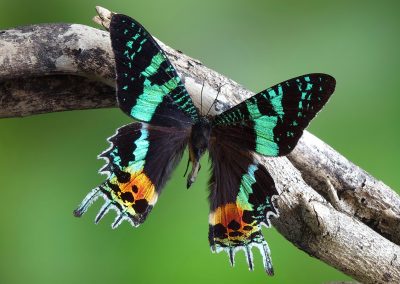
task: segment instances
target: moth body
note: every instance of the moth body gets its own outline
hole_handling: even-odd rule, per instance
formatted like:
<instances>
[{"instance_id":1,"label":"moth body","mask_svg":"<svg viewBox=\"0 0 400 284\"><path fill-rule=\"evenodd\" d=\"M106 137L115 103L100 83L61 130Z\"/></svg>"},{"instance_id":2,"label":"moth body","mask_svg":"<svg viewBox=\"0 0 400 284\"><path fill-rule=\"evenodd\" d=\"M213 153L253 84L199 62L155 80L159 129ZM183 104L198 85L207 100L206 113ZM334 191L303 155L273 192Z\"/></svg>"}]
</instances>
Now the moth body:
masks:
<instances>
[{"instance_id":1,"label":"moth body","mask_svg":"<svg viewBox=\"0 0 400 284\"><path fill-rule=\"evenodd\" d=\"M187 183L187 188L189 188L193 182L194 182L201 167L200 163L200 159L205 152L208 147L210 138L211 128L211 124L209 120L205 117L201 117L199 121L192 126L190 138L188 146L189 150L189 160L192 164L192 170L188 176Z\"/></svg>"}]
</instances>

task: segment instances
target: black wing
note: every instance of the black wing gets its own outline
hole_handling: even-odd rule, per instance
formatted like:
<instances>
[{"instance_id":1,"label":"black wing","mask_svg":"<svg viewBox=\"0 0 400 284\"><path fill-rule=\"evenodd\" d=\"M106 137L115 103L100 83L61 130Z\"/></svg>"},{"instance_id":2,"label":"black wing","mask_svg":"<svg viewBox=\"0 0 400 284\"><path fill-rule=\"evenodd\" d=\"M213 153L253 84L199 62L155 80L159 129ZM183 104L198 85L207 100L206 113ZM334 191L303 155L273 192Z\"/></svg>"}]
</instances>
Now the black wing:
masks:
<instances>
[{"instance_id":1,"label":"black wing","mask_svg":"<svg viewBox=\"0 0 400 284\"><path fill-rule=\"evenodd\" d=\"M246 254L249 267L253 270L253 258L251 249L254 247L258 248L263 258L264 268L268 274L273 275L273 270L268 245L261 232L261 225L269 226L269 216L277 213L272 202L272 197L278 194L273 180L263 165L254 160L252 154L248 151L241 149L230 143L220 143L217 137L213 137L209 148L212 165L212 175L210 181L210 194L209 198L211 210L209 218L209 240L212 251L217 252L224 251L228 252L231 264L234 265L234 255L239 250L243 250Z\"/></svg>"},{"instance_id":2,"label":"black wing","mask_svg":"<svg viewBox=\"0 0 400 284\"><path fill-rule=\"evenodd\" d=\"M155 204L162 189L169 178L172 171L180 160L188 141L189 134L186 129L178 128L152 126L145 123L135 123L121 127L117 132L116 135L110 138L111 148L99 155L108 162L100 171L108 174L108 179L102 184L90 192L81 203L74 213L78 217L85 213L90 205L100 196L104 198L106 202L96 217L96 223L111 209L116 210L118 214L112 226L113 228L117 226L124 220L128 220L133 226L137 226L144 222L148 214Z\"/></svg>"},{"instance_id":3,"label":"black wing","mask_svg":"<svg viewBox=\"0 0 400 284\"><path fill-rule=\"evenodd\" d=\"M197 110L174 68L160 47L142 25L126 15L116 14L111 18L110 33L112 48L115 56L117 79L117 95L120 108L127 114L135 119L155 125L170 126L184 125L196 122L199 117Z\"/></svg>"},{"instance_id":4,"label":"black wing","mask_svg":"<svg viewBox=\"0 0 400 284\"><path fill-rule=\"evenodd\" d=\"M214 131L218 137L234 142L242 149L246 149L254 151L266 156L279 156L286 155L293 150L304 130L329 99L335 88L335 79L329 75L323 74L308 74L283 82L261 92L248 99L223 113L215 117L213 123Z\"/></svg>"}]
</instances>

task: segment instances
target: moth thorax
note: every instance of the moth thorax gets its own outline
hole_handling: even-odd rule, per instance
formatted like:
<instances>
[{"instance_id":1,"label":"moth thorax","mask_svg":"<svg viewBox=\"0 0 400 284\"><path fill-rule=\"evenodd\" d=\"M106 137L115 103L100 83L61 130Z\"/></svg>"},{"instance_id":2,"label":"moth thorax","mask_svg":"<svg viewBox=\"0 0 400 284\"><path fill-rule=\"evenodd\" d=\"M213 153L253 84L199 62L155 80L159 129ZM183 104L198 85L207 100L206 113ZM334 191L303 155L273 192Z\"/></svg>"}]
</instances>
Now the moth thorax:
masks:
<instances>
[{"instance_id":1,"label":"moth thorax","mask_svg":"<svg viewBox=\"0 0 400 284\"><path fill-rule=\"evenodd\" d=\"M192 126L192 128L190 140L191 147L194 153L196 159L199 159L206 149L207 149L209 141L211 129L211 125L208 119L204 118L202 118L202 119Z\"/></svg>"}]
</instances>

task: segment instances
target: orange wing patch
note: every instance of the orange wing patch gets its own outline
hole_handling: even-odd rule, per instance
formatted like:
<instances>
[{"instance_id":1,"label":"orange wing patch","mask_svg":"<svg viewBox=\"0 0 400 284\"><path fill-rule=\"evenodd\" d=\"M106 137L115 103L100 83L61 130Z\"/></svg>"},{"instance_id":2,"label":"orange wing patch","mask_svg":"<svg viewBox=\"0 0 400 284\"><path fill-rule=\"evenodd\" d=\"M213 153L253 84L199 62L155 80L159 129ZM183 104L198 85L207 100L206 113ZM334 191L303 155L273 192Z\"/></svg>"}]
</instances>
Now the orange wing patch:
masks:
<instances>
[{"instance_id":1,"label":"orange wing patch","mask_svg":"<svg viewBox=\"0 0 400 284\"><path fill-rule=\"evenodd\" d=\"M263 264L265 269L268 274L273 275L273 271L269 247L261 233L260 222L254 215L254 211L249 208L244 208L239 205L241 204L237 202L235 203L227 203L215 209L209 216L209 240L212 251L214 252L227 251L231 265L233 266L235 261L234 256L237 251L242 250L245 252L246 257L250 270L254 269L252 250L251 252L252 247L257 247L261 253L263 260Z\"/></svg>"},{"instance_id":2,"label":"orange wing patch","mask_svg":"<svg viewBox=\"0 0 400 284\"><path fill-rule=\"evenodd\" d=\"M111 177L108 184L111 189L110 193L113 200L121 205L125 209L127 213L133 217L138 214L146 214L157 201L158 195L155 190L155 186L144 172L142 170L130 173L124 172L125 178L121 180L121 174Z\"/></svg>"},{"instance_id":3,"label":"orange wing patch","mask_svg":"<svg viewBox=\"0 0 400 284\"><path fill-rule=\"evenodd\" d=\"M251 242L254 234L257 234L260 230L257 221L253 219L251 212L252 211L244 210L236 203L228 203L219 207L215 211L210 213L209 220L210 226L212 226L212 230L210 230L210 238L214 246L213 250L216 250L216 245L227 247L237 244L245 245L247 242Z\"/></svg>"}]
</instances>

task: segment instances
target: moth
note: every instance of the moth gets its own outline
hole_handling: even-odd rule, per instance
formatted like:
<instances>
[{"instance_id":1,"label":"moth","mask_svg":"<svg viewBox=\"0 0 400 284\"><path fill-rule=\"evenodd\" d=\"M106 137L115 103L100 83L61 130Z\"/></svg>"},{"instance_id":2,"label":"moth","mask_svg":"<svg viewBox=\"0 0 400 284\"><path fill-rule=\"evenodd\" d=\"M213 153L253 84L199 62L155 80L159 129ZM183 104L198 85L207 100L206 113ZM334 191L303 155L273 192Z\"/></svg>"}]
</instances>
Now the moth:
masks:
<instances>
[{"instance_id":1,"label":"moth","mask_svg":"<svg viewBox=\"0 0 400 284\"><path fill-rule=\"evenodd\" d=\"M216 116L202 115L193 103L179 76L161 48L141 24L125 15L114 14L110 24L110 37L116 65L116 93L120 109L137 121L119 128L114 136L109 138L110 148L98 156L106 160L106 165L99 171L108 175L107 180L89 193L74 212L75 216L81 216L98 197L103 197L105 202L95 219L97 224L110 209L117 211L117 216L111 227L116 228L125 219L135 227L143 223L157 201L162 189L180 160L187 147L192 168L187 179L187 188L194 182L200 169L200 159L207 150L211 161L211 176L209 182L209 200L210 206L208 239L213 252L226 251L233 266L235 253L242 249L245 253L249 267L253 271L252 247L256 247L262 255L264 268L269 275L274 275L269 247L261 232L261 226L270 226L269 218L278 213L271 199L278 194L273 179L264 166L253 157L254 152L269 157L284 156L291 152L311 120L328 100L335 88L335 78L325 74L308 74L280 83L261 92Z\"/></svg>"}]
</instances>

